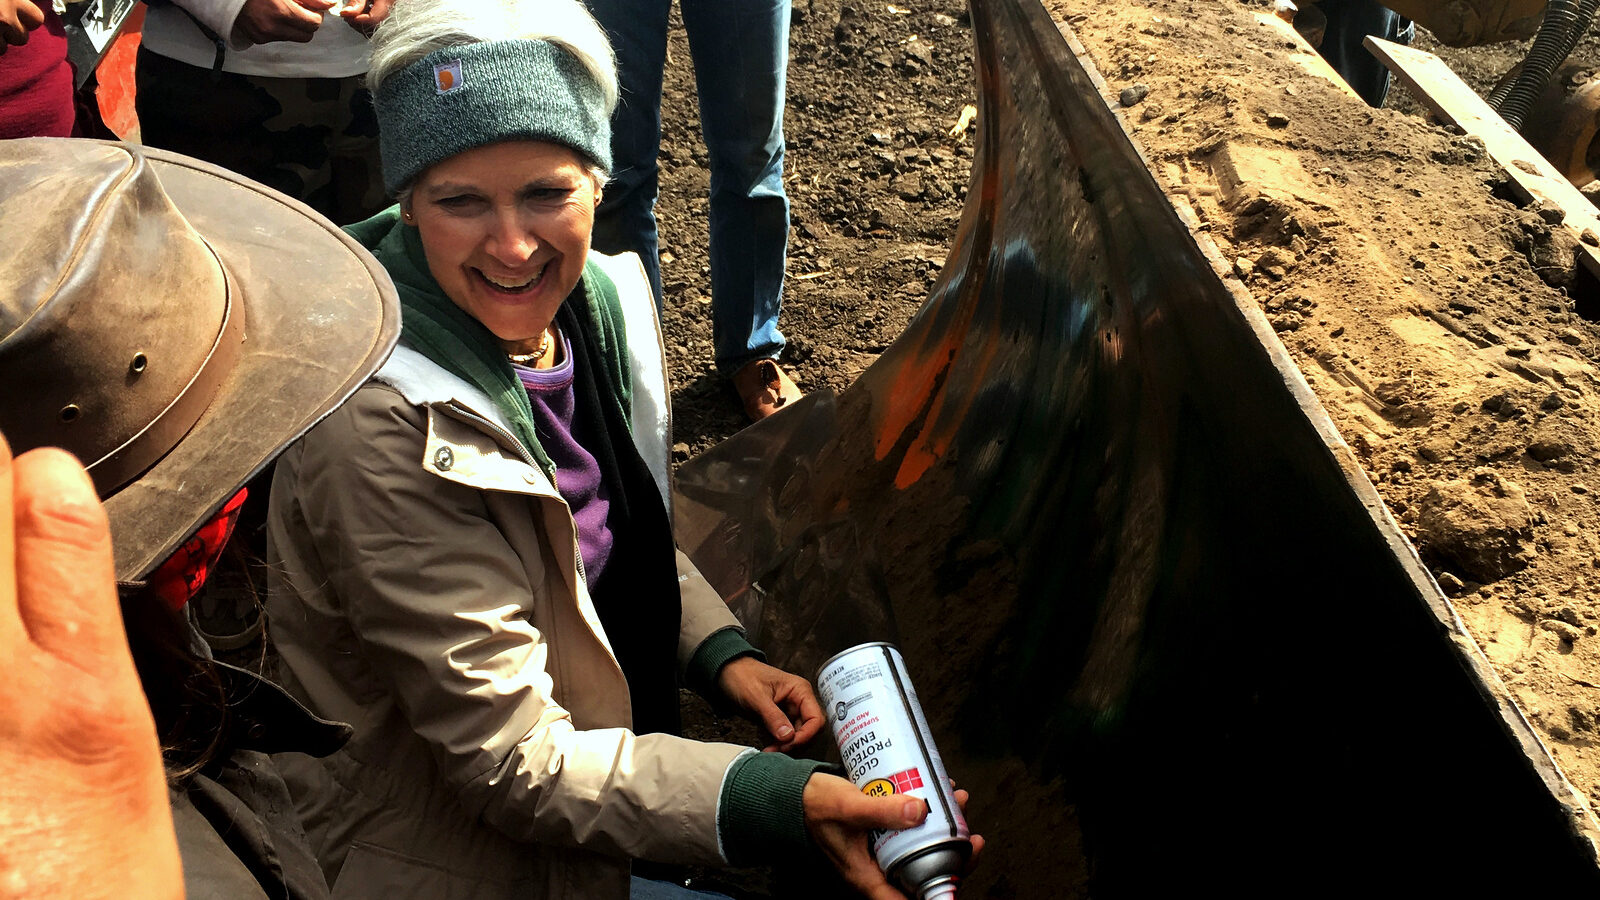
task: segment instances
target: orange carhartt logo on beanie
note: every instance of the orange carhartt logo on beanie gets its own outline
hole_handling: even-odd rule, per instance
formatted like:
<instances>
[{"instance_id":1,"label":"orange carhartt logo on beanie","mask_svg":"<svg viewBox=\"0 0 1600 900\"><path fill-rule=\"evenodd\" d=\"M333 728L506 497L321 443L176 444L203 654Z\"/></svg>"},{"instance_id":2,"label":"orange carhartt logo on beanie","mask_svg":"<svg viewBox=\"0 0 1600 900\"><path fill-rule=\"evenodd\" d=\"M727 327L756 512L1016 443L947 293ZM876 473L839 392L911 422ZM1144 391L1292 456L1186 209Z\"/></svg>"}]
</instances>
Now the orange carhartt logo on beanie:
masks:
<instances>
[{"instance_id":1,"label":"orange carhartt logo on beanie","mask_svg":"<svg viewBox=\"0 0 1600 900\"><path fill-rule=\"evenodd\" d=\"M449 62L437 64L434 68L434 76L436 92L441 95L457 89L463 85L460 60L454 60Z\"/></svg>"}]
</instances>

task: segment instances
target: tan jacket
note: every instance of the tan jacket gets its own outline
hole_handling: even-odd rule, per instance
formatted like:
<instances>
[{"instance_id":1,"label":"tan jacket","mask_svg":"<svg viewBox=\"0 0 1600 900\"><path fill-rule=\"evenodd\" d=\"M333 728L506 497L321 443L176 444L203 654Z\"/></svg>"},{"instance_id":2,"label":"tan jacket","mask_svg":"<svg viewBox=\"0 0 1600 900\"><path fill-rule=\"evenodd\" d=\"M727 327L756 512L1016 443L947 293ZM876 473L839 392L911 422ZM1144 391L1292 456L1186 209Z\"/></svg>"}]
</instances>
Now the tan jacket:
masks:
<instances>
[{"instance_id":1,"label":"tan jacket","mask_svg":"<svg viewBox=\"0 0 1600 900\"><path fill-rule=\"evenodd\" d=\"M279 759L335 898L626 898L630 858L724 865L716 824L719 795L730 764L749 748L630 733L628 689L579 573L575 525L565 503L542 471L530 462L486 396L403 346L374 380L279 459L271 500L269 540L278 582L269 606L272 635L283 659L282 681L320 714L353 723L356 735L343 751L324 761L290 754ZM680 669L707 636L738 623L681 552ZM629 347L657 357L635 366L636 380L663 369L652 304L632 255L628 280L613 272L625 305L649 304L650 334L629 319ZM665 428L642 422L636 411L636 440L663 455ZM636 406L666 390L635 384Z\"/></svg>"}]
</instances>

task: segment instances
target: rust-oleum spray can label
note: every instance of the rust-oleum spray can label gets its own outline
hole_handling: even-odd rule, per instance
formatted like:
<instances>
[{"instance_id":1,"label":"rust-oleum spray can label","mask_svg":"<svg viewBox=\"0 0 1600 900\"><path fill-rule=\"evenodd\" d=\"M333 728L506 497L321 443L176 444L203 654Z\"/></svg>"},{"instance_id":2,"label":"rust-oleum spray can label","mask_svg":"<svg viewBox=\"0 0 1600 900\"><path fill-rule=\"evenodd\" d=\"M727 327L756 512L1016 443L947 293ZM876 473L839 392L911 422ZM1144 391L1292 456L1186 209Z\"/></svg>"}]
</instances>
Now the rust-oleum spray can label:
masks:
<instances>
[{"instance_id":1,"label":"rust-oleum spray can label","mask_svg":"<svg viewBox=\"0 0 1600 900\"><path fill-rule=\"evenodd\" d=\"M816 683L850 780L865 793L876 796L907 794L925 800L930 810L923 824L913 829L872 833L872 844L876 859L888 878L920 900L954 897L957 883L971 852L968 828L951 787L898 649L882 642L858 645L835 656L822 666Z\"/></svg>"}]
</instances>

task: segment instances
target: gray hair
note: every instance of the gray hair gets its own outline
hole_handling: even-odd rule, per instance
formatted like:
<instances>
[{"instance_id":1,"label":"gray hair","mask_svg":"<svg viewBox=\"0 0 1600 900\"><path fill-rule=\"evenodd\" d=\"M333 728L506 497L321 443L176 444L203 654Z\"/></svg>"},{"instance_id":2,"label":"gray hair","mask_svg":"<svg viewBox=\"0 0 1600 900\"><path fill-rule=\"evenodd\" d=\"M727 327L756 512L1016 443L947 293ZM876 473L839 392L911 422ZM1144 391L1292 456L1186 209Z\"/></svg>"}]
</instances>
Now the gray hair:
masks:
<instances>
[{"instance_id":1,"label":"gray hair","mask_svg":"<svg viewBox=\"0 0 1600 900\"><path fill-rule=\"evenodd\" d=\"M579 0L399 0L373 36L366 85L374 94L386 79L432 52L448 47L510 39L542 40L561 47L576 58L601 89L607 116L613 112L618 99L615 57L609 42L600 26Z\"/></svg>"}]
</instances>

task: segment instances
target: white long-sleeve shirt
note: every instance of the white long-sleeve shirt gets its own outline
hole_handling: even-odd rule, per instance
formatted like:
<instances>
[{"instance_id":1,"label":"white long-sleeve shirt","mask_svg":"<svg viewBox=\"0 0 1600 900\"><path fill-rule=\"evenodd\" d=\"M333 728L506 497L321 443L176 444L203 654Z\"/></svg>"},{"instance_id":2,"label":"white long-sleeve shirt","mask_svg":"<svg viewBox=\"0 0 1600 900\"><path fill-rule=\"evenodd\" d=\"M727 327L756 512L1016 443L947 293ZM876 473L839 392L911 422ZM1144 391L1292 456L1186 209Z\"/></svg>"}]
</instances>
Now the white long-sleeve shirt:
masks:
<instances>
[{"instance_id":1,"label":"white long-sleeve shirt","mask_svg":"<svg viewBox=\"0 0 1600 900\"><path fill-rule=\"evenodd\" d=\"M223 71L247 75L290 78L340 78L364 74L368 66L368 40L339 17L330 13L310 43L277 42L254 45L232 43L230 37L237 17L246 0L173 0L173 4L150 7L143 30L142 45L155 53L208 70L215 64L216 47L185 13L185 9L229 43L224 58Z\"/></svg>"}]
</instances>

